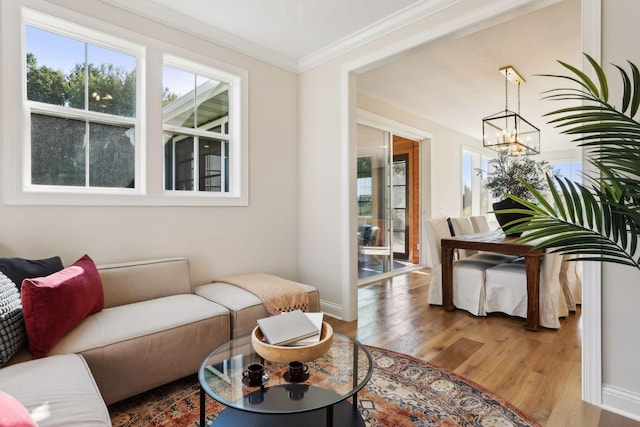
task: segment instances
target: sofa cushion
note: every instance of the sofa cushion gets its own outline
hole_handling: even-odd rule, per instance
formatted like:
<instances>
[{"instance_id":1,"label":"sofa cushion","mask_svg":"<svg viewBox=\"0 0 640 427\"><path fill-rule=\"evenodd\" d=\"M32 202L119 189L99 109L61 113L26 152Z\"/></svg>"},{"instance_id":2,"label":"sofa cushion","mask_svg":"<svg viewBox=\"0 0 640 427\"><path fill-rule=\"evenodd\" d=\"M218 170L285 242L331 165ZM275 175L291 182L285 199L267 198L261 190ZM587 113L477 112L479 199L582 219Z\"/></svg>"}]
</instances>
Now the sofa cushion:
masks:
<instances>
[{"instance_id":1,"label":"sofa cushion","mask_svg":"<svg viewBox=\"0 0 640 427\"><path fill-rule=\"evenodd\" d=\"M79 324L87 315L100 311L104 305L104 296L100 276L95 265L89 256L85 255L71 266L49 276L24 280L22 290L22 299L26 328L30 350L34 357L44 357L60 339Z\"/></svg>"},{"instance_id":2,"label":"sofa cushion","mask_svg":"<svg viewBox=\"0 0 640 427\"><path fill-rule=\"evenodd\" d=\"M33 420L27 409L16 399L7 393L0 390L0 427L37 427L36 423Z\"/></svg>"},{"instance_id":3,"label":"sofa cushion","mask_svg":"<svg viewBox=\"0 0 640 427\"><path fill-rule=\"evenodd\" d=\"M144 337L220 315L227 316L229 311L224 307L193 294L181 294L104 309L88 317L76 328L68 334L52 349L51 354L79 353L96 348L105 347L120 342Z\"/></svg>"},{"instance_id":4,"label":"sofa cushion","mask_svg":"<svg viewBox=\"0 0 640 427\"><path fill-rule=\"evenodd\" d=\"M98 269L103 282L105 301L105 308L112 307L174 295L192 293L189 262L186 258L166 258L135 261L104 265L99 265Z\"/></svg>"},{"instance_id":5,"label":"sofa cushion","mask_svg":"<svg viewBox=\"0 0 640 427\"><path fill-rule=\"evenodd\" d=\"M250 333L257 324L257 319L269 316L267 310L257 296L243 289L227 283L218 282L202 285L196 288L195 293L209 300L221 304L230 310L231 338L233 338ZM309 312L317 312L321 311L319 296L318 290L314 287L306 284L298 283L309 295Z\"/></svg>"},{"instance_id":6,"label":"sofa cushion","mask_svg":"<svg viewBox=\"0 0 640 427\"><path fill-rule=\"evenodd\" d=\"M13 281L5 275L0 272L0 367L4 366L15 353L26 344L27 340L26 331L23 315L22 305L19 292Z\"/></svg>"},{"instance_id":7,"label":"sofa cushion","mask_svg":"<svg viewBox=\"0 0 640 427\"><path fill-rule=\"evenodd\" d=\"M63 269L64 268L62 263L60 257L56 256L50 258L34 260L19 258L0 258L0 271L10 278L20 291L23 280L27 278L40 277L47 276Z\"/></svg>"},{"instance_id":8,"label":"sofa cushion","mask_svg":"<svg viewBox=\"0 0 640 427\"><path fill-rule=\"evenodd\" d=\"M0 383L3 390L22 403L29 412L39 427L78 427L111 426L109 413L91 373L83 357L76 354L66 354L28 361L5 367L0 370Z\"/></svg>"},{"instance_id":9,"label":"sofa cushion","mask_svg":"<svg viewBox=\"0 0 640 427\"><path fill-rule=\"evenodd\" d=\"M150 389L196 372L207 354L229 339L229 316L226 308L193 294L182 294L108 308L89 316L75 329L68 334L51 350L50 354L81 353L87 362L107 404L113 403Z\"/></svg>"}]
</instances>

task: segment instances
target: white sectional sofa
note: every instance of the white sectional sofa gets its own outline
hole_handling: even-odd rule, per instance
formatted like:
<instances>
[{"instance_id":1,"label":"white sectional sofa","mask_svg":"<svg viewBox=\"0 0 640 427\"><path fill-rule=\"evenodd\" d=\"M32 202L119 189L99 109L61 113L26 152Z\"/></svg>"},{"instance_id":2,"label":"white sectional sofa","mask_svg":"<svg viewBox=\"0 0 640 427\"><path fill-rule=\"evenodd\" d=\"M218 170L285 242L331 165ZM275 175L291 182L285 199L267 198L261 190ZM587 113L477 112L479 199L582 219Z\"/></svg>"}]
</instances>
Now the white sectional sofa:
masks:
<instances>
[{"instance_id":1,"label":"white sectional sofa","mask_svg":"<svg viewBox=\"0 0 640 427\"><path fill-rule=\"evenodd\" d=\"M38 426L86 426L111 425L105 406L196 372L207 354L234 336L249 332L258 318L266 316L266 311L257 297L247 291L225 283L206 284L196 288L192 286L188 260L184 258L168 258L98 266L104 290L104 309L88 316L74 329L62 338L44 358L27 361L30 357L28 349L24 349L15 355L6 367L0 369L0 389L16 398L37 418L39 409L47 399L55 399L56 412L38 421ZM304 286L309 296L309 311L320 311L318 289Z\"/></svg>"}]
</instances>

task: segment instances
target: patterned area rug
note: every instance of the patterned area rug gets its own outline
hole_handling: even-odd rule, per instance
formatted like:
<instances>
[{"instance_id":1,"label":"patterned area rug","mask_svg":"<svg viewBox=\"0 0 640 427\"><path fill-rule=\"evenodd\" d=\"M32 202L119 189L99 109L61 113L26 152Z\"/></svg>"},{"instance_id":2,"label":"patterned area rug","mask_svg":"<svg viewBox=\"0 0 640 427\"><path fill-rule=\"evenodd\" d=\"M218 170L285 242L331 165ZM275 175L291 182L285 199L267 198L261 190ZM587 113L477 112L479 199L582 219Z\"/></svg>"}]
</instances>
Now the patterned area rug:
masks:
<instances>
[{"instance_id":1,"label":"patterned area rug","mask_svg":"<svg viewBox=\"0 0 640 427\"><path fill-rule=\"evenodd\" d=\"M456 374L448 372L422 360L381 348L368 347L372 354L375 365L372 379L358 395L358 406L367 427L428 426L511 427L540 426L538 423L503 399ZM199 426L199 390L197 376L193 375L166 385L113 405L109 408L113 427L172 426ZM224 406L207 397L207 424L210 425Z\"/></svg>"}]
</instances>

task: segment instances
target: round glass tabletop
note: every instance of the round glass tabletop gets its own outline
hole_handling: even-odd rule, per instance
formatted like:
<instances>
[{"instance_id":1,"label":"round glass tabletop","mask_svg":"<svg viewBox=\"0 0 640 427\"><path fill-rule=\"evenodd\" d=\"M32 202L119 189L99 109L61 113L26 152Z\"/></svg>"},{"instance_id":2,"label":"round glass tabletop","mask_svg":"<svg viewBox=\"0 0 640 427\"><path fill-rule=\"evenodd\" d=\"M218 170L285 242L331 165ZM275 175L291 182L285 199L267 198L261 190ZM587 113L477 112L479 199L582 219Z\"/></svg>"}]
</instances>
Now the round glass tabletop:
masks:
<instances>
[{"instance_id":1,"label":"round glass tabletop","mask_svg":"<svg viewBox=\"0 0 640 427\"><path fill-rule=\"evenodd\" d=\"M333 342L329 350L318 359L305 363L308 367L308 375L300 382L291 382L287 364L272 363L261 358L253 348L250 334L232 340L217 348L206 357L199 370L199 378L202 389L214 399L228 407L244 411L267 414L282 414L304 412L328 407L336 404L350 397L364 386L369 380L373 371L372 357L367 349L357 341L345 335L334 332ZM250 386L243 374L246 368L253 363L260 363L264 365L264 373L262 385Z\"/></svg>"}]
</instances>

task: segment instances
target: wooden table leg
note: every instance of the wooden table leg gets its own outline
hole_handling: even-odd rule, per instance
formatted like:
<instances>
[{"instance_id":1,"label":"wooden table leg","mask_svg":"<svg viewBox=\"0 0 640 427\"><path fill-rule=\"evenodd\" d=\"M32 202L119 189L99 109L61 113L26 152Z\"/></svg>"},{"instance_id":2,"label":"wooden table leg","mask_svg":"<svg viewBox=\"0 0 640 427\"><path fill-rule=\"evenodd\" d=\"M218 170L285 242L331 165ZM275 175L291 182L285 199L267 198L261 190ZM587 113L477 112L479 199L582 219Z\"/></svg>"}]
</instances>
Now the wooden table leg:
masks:
<instances>
[{"instance_id":1,"label":"wooden table leg","mask_svg":"<svg viewBox=\"0 0 640 427\"><path fill-rule=\"evenodd\" d=\"M441 248L442 268L442 298L443 308L448 311L454 311L455 307L453 301L453 256L454 248L445 248Z\"/></svg>"},{"instance_id":2,"label":"wooden table leg","mask_svg":"<svg viewBox=\"0 0 640 427\"><path fill-rule=\"evenodd\" d=\"M525 324L525 330L538 331L539 325L539 294L540 272L540 261L541 257L537 255L529 256L525 256L526 279L527 285L527 318Z\"/></svg>"}]
</instances>

